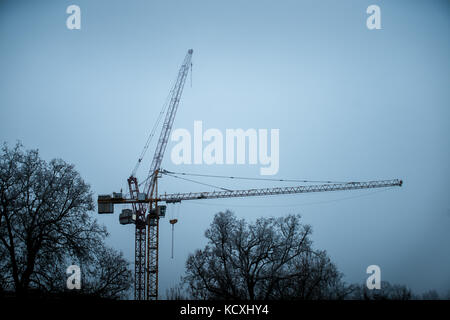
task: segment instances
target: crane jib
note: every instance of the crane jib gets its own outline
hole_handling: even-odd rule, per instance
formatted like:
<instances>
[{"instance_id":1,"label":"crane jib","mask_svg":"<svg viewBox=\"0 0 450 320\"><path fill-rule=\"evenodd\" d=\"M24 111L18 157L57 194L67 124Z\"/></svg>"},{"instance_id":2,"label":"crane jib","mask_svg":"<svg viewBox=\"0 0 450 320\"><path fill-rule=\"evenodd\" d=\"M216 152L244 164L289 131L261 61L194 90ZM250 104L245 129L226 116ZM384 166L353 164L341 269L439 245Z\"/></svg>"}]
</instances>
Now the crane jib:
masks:
<instances>
[{"instance_id":1,"label":"crane jib","mask_svg":"<svg viewBox=\"0 0 450 320\"><path fill-rule=\"evenodd\" d=\"M239 190L223 191L201 192L176 193L172 194L162 194L153 200L160 202L173 203L189 200L226 198L243 197L289 194L309 193L351 190L366 189L402 186L403 181L399 179L393 179L391 180L383 180L363 182L355 182L313 185L285 187ZM98 203L120 203L143 204L151 202L149 198L136 198L132 199L116 198L99 198Z\"/></svg>"},{"instance_id":2,"label":"crane jib","mask_svg":"<svg viewBox=\"0 0 450 320\"><path fill-rule=\"evenodd\" d=\"M261 196L273 195L306 193L334 191L353 190L400 186L403 184L402 180L396 179L392 180L373 181L365 182L353 182L341 184L328 184L290 187L268 188L244 190L225 191L203 192L183 193L160 195L159 200L167 203L171 203L189 200L207 199L230 198L238 197Z\"/></svg>"},{"instance_id":3,"label":"crane jib","mask_svg":"<svg viewBox=\"0 0 450 320\"><path fill-rule=\"evenodd\" d=\"M157 175L155 174L160 168L167 145L175 117L181 97L186 79L190 68L193 51L191 48L187 54L179 71L177 79L173 88L171 91L171 97L169 105L155 152L149 171L149 177L152 176L147 181L144 188L144 192L148 195L152 193Z\"/></svg>"}]
</instances>

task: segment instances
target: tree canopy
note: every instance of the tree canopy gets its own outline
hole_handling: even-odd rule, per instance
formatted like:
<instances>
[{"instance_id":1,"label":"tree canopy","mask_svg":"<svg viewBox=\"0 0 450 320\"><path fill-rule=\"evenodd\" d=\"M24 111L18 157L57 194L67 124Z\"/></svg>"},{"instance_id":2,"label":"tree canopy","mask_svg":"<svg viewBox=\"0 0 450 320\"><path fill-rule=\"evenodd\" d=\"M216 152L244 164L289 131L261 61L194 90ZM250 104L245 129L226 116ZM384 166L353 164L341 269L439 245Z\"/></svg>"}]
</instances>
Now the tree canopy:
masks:
<instances>
[{"instance_id":1,"label":"tree canopy","mask_svg":"<svg viewBox=\"0 0 450 320\"><path fill-rule=\"evenodd\" d=\"M108 297L118 297L131 286L131 273L128 269L128 264L121 254L105 246L104 240L107 235L106 228L98 224L92 216L92 212L95 207L91 189L72 165L60 159L55 159L48 162L41 159L37 150L24 150L19 142L14 148L10 148L4 143L0 157L0 283L2 290L14 289L17 295L26 295L30 288L52 292L64 290L67 278L66 269L71 264L81 264L84 283L83 292Z\"/></svg>"},{"instance_id":2,"label":"tree canopy","mask_svg":"<svg viewBox=\"0 0 450 320\"><path fill-rule=\"evenodd\" d=\"M184 279L188 286L190 294L196 299L246 299L250 300L285 299L337 299L345 297L350 289L342 280L342 275L328 257L325 251L312 249L311 232L311 226L302 224L300 215L290 215L279 218L260 218L253 224L237 219L231 211L217 213L210 227L205 233L208 243L203 250L198 250L189 256L186 263L186 275Z\"/></svg>"}]
</instances>

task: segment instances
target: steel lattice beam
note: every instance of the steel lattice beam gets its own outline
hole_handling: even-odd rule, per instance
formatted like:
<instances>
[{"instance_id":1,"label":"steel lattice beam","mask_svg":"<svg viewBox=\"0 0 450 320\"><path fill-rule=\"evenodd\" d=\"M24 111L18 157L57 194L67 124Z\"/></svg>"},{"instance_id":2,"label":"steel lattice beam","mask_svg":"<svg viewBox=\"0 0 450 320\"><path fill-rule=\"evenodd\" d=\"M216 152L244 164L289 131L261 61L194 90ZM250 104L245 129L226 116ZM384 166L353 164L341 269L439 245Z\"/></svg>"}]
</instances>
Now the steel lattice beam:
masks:
<instances>
[{"instance_id":1,"label":"steel lattice beam","mask_svg":"<svg viewBox=\"0 0 450 320\"><path fill-rule=\"evenodd\" d=\"M150 179L147 180L144 189L147 195L151 194L156 178L157 173L160 168L165 151L178 107L180 101L184 86L191 63L193 51L191 48L186 55L180 69L174 86L171 91L171 98L165 119L163 124L162 129L155 152L150 168L149 175Z\"/></svg>"},{"instance_id":2,"label":"steel lattice beam","mask_svg":"<svg viewBox=\"0 0 450 320\"><path fill-rule=\"evenodd\" d=\"M158 297L158 261L159 239L159 217L150 219L150 224L148 228L148 265L147 294L147 300L156 300Z\"/></svg>"},{"instance_id":3,"label":"steel lattice beam","mask_svg":"<svg viewBox=\"0 0 450 320\"><path fill-rule=\"evenodd\" d=\"M327 184L303 186L286 187L243 190L225 191L203 192L182 193L168 194L160 195L158 200L168 203L172 203L187 200L209 199L226 198L273 195L306 193L349 190L364 189L397 186L402 186L402 180L396 179L392 180L387 180L363 182L352 182L341 184Z\"/></svg>"},{"instance_id":4,"label":"steel lattice beam","mask_svg":"<svg viewBox=\"0 0 450 320\"><path fill-rule=\"evenodd\" d=\"M145 300L145 284L146 274L145 269L146 247L146 225L145 221L146 205L145 203L141 203L133 202L133 210L136 214L135 231L135 292L134 294L135 300ZM138 198L139 190L139 186L136 177L131 176L128 180L130 195L131 198L136 201Z\"/></svg>"}]
</instances>

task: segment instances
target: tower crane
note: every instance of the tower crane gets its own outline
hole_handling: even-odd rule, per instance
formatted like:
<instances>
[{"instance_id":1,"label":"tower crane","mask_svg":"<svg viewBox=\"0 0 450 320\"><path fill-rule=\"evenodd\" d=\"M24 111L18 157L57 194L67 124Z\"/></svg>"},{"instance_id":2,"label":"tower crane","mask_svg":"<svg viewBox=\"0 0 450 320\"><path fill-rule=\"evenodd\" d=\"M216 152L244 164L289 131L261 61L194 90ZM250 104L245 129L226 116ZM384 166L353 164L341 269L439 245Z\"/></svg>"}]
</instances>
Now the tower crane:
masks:
<instances>
[{"instance_id":1,"label":"tower crane","mask_svg":"<svg viewBox=\"0 0 450 320\"><path fill-rule=\"evenodd\" d=\"M131 204L133 210L123 209L119 217L120 224L135 224L135 292L134 296L136 300L156 300L158 296L158 259L159 237L159 221L165 214L167 204L190 200L226 198L276 195L365 189L402 186L402 180L398 179L362 182L328 183L312 185L303 185L287 187L267 188L240 190L228 190L208 192L195 192L166 194L158 194L158 179L164 174L170 174L170 172L161 169L161 165L185 83L191 64L193 50L189 49L179 70L176 81L170 93L166 113L164 106L160 116L161 118L165 111L165 118L147 178L142 183L138 183L136 172L149 145L149 141L154 134L156 125L153 129L133 172L127 180L129 188L129 197L125 197L120 193L98 196L98 214L109 214L114 213L114 204ZM143 192L139 189L144 184ZM174 219L171 223L176 223Z\"/></svg>"}]
</instances>

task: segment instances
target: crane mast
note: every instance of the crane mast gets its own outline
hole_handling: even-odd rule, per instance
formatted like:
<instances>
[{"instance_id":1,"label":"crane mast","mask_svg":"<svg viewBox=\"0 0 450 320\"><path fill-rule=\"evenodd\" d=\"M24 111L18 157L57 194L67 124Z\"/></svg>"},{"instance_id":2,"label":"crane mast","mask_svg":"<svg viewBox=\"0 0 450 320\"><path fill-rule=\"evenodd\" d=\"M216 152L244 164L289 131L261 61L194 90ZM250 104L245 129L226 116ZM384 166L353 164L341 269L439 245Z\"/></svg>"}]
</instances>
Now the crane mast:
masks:
<instances>
[{"instance_id":1,"label":"crane mast","mask_svg":"<svg viewBox=\"0 0 450 320\"><path fill-rule=\"evenodd\" d=\"M159 215L155 214L157 207L157 183L158 173L170 135L173 124L191 62L193 51L191 48L187 53L181 66L175 83L170 93L170 99L167 111L155 152L146 181L143 195L139 189L139 185L136 177L134 176L136 168L128 179L129 190L131 199L137 200L144 198L149 199L148 203L137 202L133 203L133 211L135 215L135 300L152 299L157 299L158 293L158 279ZM139 164L142 159L139 159Z\"/></svg>"},{"instance_id":2,"label":"crane mast","mask_svg":"<svg viewBox=\"0 0 450 320\"><path fill-rule=\"evenodd\" d=\"M135 214L135 277L135 292L134 296L135 300L143 300L145 291L144 287L145 281L145 269L146 243L145 239L146 231L146 220L145 222L146 204L134 202L132 205L133 211ZM137 200L141 197L141 193L139 191L139 185L136 177L130 176L128 179L129 190L131 199Z\"/></svg>"},{"instance_id":3,"label":"crane mast","mask_svg":"<svg viewBox=\"0 0 450 320\"><path fill-rule=\"evenodd\" d=\"M169 95L170 99L155 152L142 193L135 174L144 154L148 147L152 133L136 166L128 180L130 198L124 198L121 193L113 193L113 195L98 195L98 213L103 214L114 213L114 204L131 204L133 209L123 209L119 217L120 224L135 224L135 300L147 299L158 299L158 259L159 237L159 223L160 217L164 216L165 206L157 205L162 202L167 204L190 200L260 196L350 190L402 186L402 180L397 179L363 182L329 183L318 185L308 185L289 187L267 188L243 190L231 190L223 191L179 193L158 195L158 179L160 175L168 172L161 170L161 165L185 83L191 64L193 50L189 49L180 68L176 81Z\"/></svg>"}]
</instances>

